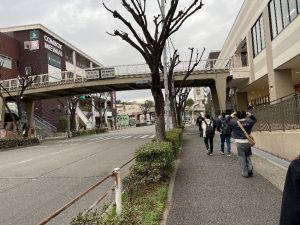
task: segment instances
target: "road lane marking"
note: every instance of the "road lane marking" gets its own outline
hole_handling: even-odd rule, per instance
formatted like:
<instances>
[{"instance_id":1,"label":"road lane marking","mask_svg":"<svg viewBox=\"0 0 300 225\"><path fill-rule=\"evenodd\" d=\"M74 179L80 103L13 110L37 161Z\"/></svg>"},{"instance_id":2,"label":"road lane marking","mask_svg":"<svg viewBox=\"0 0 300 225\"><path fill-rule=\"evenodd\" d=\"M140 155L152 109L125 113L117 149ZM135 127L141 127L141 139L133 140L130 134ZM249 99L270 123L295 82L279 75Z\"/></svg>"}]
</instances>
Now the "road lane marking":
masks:
<instances>
[{"instance_id":1,"label":"road lane marking","mask_svg":"<svg viewBox=\"0 0 300 225\"><path fill-rule=\"evenodd\" d=\"M149 137L151 139L155 137L157 135L153 135Z\"/></svg>"},{"instance_id":2,"label":"road lane marking","mask_svg":"<svg viewBox=\"0 0 300 225\"><path fill-rule=\"evenodd\" d=\"M145 135L139 138L143 139L149 136L150 135Z\"/></svg>"}]
</instances>

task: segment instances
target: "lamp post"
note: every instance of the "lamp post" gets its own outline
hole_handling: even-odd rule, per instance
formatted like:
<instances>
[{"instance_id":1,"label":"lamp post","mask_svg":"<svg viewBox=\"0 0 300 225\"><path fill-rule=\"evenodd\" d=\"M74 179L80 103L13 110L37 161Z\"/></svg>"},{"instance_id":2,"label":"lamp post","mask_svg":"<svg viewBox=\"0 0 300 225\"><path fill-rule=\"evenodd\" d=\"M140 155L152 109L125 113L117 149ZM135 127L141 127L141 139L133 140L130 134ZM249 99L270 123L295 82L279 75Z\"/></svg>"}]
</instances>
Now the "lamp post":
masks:
<instances>
[{"instance_id":1,"label":"lamp post","mask_svg":"<svg viewBox=\"0 0 300 225\"><path fill-rule=\"evenodd\" d=\"M165 44L163 51L163 58L164 72L163 70L164 78L165 97L165 113L166 127L166 131L168 131L171 129L170 118L170 108L169 93L168 82L167 63L166 49L166 45ZM161 5L162 23L162 27L164 27L165 21L165 0L161 0Z\"/></svg>"}]
</instances>

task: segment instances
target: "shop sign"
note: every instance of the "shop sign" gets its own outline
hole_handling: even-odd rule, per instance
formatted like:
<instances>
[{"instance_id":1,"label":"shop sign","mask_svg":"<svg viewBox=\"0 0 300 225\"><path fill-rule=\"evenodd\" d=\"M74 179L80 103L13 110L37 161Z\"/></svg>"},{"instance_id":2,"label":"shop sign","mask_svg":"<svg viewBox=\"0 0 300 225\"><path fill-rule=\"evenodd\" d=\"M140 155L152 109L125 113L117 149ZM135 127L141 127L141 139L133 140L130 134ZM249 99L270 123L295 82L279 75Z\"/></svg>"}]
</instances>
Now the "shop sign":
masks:
<instances>
[{"instance_id":1,"label":"shop sign","mask_svg":"<svg viewBox=\"0 0 300 225\"><path fill-rule=\"evenodd\" d=\"M45 48L54 53L62 57L62 44L61 44L55 40L46 35L44 35L45 44Z\"/></svg>"},{"instance_id":2,"label":"shop sign","mask_svg":"<svg viewBox=\"0 0 300 225\"><path fill-rule=\"evenodd\" d=\"M61 58L49 52L47 52L47 54L48 64L57 68L61 69Z\"/></svg>"},{"instance_id":3,"label":"shop sign","mask_svg":"<svg viewBox=\"0 0 300 225\"><path fill-rule=\"evenodd\" d=\"M24 44L24 49L30 50L31 51L40 49L39 48L39 41L37 40L33 41L25 41Z\"/></svg>"},{"instance_id":4,"label":"shop sign","mask_svg":"<svg viewBox=\"0 0 300 225\"><path fill-rule=\"evenodd\" d=\"M37 30L33 30L29 32L30 34L30 40L38 40L39 38L39 31Z\"/></svg>"}]
</instances>

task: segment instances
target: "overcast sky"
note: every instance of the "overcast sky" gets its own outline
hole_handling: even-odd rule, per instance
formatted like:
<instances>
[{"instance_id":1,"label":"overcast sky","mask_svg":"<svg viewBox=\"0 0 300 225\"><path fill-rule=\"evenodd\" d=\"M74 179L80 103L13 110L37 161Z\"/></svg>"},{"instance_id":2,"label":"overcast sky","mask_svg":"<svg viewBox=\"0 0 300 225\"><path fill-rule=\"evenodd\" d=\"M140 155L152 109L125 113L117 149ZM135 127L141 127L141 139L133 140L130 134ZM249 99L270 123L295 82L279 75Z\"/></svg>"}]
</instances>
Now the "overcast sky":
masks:
<instances>
[{"instance_id":1,"label":"overcast sky","mask_svg":"<svg viewBox=\"0 0 300 225\"><path fill-rule=\"evenodd\" d=\"M137 51L119 38L110 36L105 32L113 32L114 29L126 29L106 11L102 5L102 0L4 0L0 0L0 27L5 27L29 24L40 23L106 66L145 63ZM181 60L188 59L188 47L200 48L206 47L206 53L213 50L220 50L241 7L243 0L203 0L205 6L188 20L177 33L173 37L173 43L180 53ZM151 96L150 91L138 91L134 92L121 92L117 93L117 98L126 100L141 99ZM123 12L122 8L120 5L121 0L104 0L111 9L118 9ZM152 15L160 14L156 10L157 0L148 0L149 14ZM190 0L181 0L181 7L186 6ZM149 15L149 23L153 20Z\"/></svg>"}]
</instances>

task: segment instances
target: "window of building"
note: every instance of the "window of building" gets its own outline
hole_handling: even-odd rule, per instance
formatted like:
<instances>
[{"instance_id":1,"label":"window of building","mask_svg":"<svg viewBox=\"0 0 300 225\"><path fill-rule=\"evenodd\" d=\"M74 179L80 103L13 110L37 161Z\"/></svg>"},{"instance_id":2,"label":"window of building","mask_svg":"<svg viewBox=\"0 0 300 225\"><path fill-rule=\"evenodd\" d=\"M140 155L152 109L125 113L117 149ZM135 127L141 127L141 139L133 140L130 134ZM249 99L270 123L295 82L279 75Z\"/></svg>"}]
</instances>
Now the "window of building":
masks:
<instances>
[{"instance_id":1,"label":"window of building","mask_svg":"<svg viewBox=\"0 0 300 225\"><path fill-rule=\"evenodd\" d=\"M269 4L269 9L270 19L271 29L272 39L276 37L278 33L277 30L276 18L275 9L274 1L271 1Z\"/></svg>"},{"instance_id":2,"label":"window of building","mask_svg":"<svg viewBox=\"0 0 300 225\"><path fill-rule=\"evenodd\" d=\"M298 13L297 8L297 0L290 0L289 3L289 11L290 19L291 21L296 18Z\"/></svg>"},{"instance_id":3,"label":"window of building","mask_svg":"<svg viewBox=\"0 0 300 225\"><path fill-rule=\"evenodd\" d=\"M261 30L261 35L262 49L266 48L265 47L265 34L263 21L263 17L261 16L259 21Z\"/></svg>"},{"instance_id":4,"label":"window of building","mask_svg":"<svg viewBox=\"0 0 300 225\"><path fill-rule=\"evenodd\" d=\"M283 26L286 27L290 22L290 17L289 13L290 15L289 11L288 0L281 0L282 15L283 17Z\"/></svg>"},{"instance_id":5,"label":"window of building","mask_svg":"<svg viewBox=\"0 0 300 225\"><path fill-rule=\"evenodd\" d=\"M265 47L264 29L263 23L263 19L262 14L251 29L252 33L253 49L253 51L254 57L260 53Z\"/></svg>"},{"instance_id":6,"label":"window of building","mask_svg":"<svg viewBox=\"0 0 300 225\"><path fill-rule=\"evenodd\" d=\"M295 19L300 12L300 0L271 0L269 3L269 10L271 27L272 39L273 39L286 27L287 27L290 22ZM275 27L275 23L276 25L276 30Z\"/></svg>"},{"instance_id":7,"label":"window of building","mask_svg":"<svg viewBox=\"0 0 300 225\"><path fill-rule=\"evenodd\" d=\"M3 67L3 68L12 69L12 60L11 58L4 55L0 55L0 68Z\"/></svg>"},{"instance_id":8,"label":"window of building","mask_svg":"<svg viewBox=\"0 0 300 225\"><path fill-rule=\"evenodd\" d=\"M274 5L275 3L275 16L277 24L277 33L280 33L283 29L283 24L282 15L281 8L281 4L280 0L275 0Z\"/></svg>"}]
</instances>

